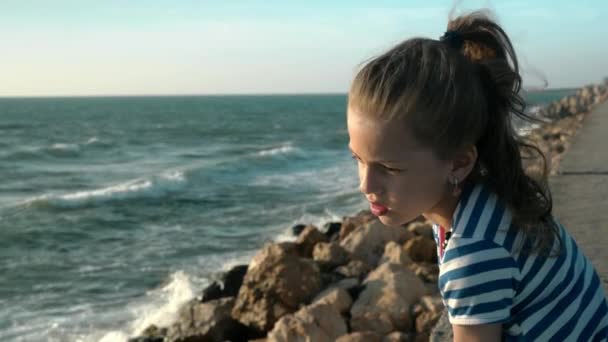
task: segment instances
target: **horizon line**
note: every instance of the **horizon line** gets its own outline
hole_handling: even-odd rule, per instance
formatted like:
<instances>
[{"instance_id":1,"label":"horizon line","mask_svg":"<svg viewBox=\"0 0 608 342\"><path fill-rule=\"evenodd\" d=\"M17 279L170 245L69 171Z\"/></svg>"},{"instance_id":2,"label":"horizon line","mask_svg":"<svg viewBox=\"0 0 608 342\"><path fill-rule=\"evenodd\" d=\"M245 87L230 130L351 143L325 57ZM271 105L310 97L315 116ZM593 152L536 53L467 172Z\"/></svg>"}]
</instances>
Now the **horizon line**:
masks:
<instances>
[{"instance_id":1,"label":"horizon line","mask_svg":"<svg viewBox=\"0 0 608 342\"><path fill-rule=\"evenodd\" d=\"M0 95L0 99L35 99L66 98L134 98L157 97L228 97L251 96L289 96L326 95L347 95L347 92L298 92L272 93L197 93L169 94L165 93L133 94L94 94L54 95ZM570 90L579 89L593 84L586 85L575 87L557 87L553 88L549 87L544 89L535 89L527 90L527 92L537 92L551 90Z\"/></svg>"}]
</instances>

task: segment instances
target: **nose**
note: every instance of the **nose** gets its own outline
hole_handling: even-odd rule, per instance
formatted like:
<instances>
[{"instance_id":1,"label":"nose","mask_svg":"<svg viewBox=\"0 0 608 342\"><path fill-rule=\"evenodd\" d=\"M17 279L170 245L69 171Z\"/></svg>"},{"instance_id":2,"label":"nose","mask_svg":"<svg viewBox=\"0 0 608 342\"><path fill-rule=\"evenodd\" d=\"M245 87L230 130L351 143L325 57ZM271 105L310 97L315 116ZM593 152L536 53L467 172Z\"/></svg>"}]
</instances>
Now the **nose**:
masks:
<instances>
[{"instance_id":1,"label":"nose","mask_svg":"<svg viewBox=\"0 0 608 342\"><path fill-rule=\"evenodd\" d=\"M374 168L362 164L359 168L359 175L360 181L359 188L362 193L369 199L367 200L375 201L382 192L382 187L381 180L377 172Z\"/></svg>"}]
</instances>

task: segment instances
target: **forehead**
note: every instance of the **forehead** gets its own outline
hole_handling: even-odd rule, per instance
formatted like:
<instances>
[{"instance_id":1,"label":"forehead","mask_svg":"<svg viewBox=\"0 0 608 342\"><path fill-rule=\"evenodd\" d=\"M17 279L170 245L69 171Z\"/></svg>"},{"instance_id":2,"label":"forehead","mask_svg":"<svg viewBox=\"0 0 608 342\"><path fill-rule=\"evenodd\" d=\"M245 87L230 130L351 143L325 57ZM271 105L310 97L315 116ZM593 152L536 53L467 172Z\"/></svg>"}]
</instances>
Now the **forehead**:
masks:
<instances>
[{"instance_id":1,"label":"forehead","mask_svg":"<svg viewBox=\"0 0 608 342\"><path fill-rule=\"evenodd\" d=\"M405 161L429 153L429 151L419 144L414 138L412 133L405 124L396 120L385 121L350 108L349 107L347 115L347 122L350 141L348 146L358 155L367 160L380 160Z\"/></svg>"}]
</instances>

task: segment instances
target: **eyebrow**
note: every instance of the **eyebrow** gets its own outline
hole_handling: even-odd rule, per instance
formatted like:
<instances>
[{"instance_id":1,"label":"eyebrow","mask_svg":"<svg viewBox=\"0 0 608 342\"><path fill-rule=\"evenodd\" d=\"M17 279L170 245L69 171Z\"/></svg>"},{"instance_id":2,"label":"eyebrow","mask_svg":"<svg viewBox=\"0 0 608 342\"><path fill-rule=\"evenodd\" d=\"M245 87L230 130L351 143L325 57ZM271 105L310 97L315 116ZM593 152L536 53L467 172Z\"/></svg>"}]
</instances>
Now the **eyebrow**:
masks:
<instances>
[{"instance_id":1,"label":"eyebrow","mask_svg":"<svg viewBox=\"0 0 608 342\"><path fill-rule=\"evenodd\" d=\"M371 162L380 163L399 163L406 162L403 160L379 160L377 161L373 161ZM352 149L349 145L348 148L352 154L353 154L358 157L359 157Z\"/></svg>"}]
</instances>

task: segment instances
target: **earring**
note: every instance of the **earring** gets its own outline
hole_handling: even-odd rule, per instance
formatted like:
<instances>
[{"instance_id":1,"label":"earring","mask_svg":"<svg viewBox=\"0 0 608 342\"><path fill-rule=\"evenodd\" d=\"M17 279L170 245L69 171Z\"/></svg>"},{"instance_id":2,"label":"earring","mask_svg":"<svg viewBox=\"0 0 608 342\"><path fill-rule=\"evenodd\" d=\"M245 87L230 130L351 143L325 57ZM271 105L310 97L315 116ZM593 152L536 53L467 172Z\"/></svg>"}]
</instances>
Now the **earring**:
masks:
<instances>
[{"instance_id":1,"label":"earring","mask_svg":"<svg viewBox=\"0 0 608 342\"><path fill-rule=\"evenodd\" d=\"M458 197L461 193L462 190L460 189L459 185L459 181L457 177L453 176L452 175L451 183L453 187L452 191L452 195L455 197Z\"/></svg>"},{"instance_id":2,"label":"earring","mask_svg":"<svg viewBox=\"0 0 608 342\"><path fill-rule=\"evenodd\" d=\"M488 174L488 170L484 163L480 161L478 164L478 168L479 174L483 177L487 176Z\"/></svg>"}]
</instances>

